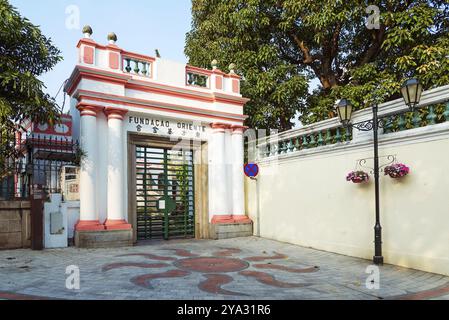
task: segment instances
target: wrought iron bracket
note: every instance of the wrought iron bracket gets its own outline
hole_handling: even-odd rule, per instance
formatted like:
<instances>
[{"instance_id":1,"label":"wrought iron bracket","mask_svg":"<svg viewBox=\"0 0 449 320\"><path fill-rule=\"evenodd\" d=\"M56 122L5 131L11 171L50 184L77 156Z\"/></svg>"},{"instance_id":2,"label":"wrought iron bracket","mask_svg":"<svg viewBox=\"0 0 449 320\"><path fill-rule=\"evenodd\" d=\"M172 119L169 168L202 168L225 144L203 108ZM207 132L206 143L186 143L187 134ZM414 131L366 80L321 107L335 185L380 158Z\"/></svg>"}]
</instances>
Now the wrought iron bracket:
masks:
<instances>
[{"instance_id":1,"label":"wrought iron bracket","mask_svg":"<svg viewBox=\"0 0 449 320\"><path fill-rule=\"evenodd\" d=\"M408 111L402 111L394 113L392 113L380 116L378 118L377 124L377 128L382 128L382 129L391 125L397 121L399 117L400 116L405 114L410 111L406 110ZM366 132L371 131L374 129L374 119L369 119L371 120L362 121L355 123L350 123L346 126L352 129L356 129L360 131ZM388 119L387 123L383 120Z\"/></svg>"},{"instance_id":2,"label":"wrought iron bracket","mask_svg":"<svg viewBox=\"0 0 449 320\"><path fill-rule=\"evenodd\" d=\"M397 155L387 155L383 156L379 156L379 159L385 159L384 163L380 164L379 165L379 172L384 172L385 167L386 167L393 164L397 161ZM374 174L374 168L367 165L368 160L374 160L374 157L369 158L365 158L356 160L356 172L358 168L364 169L362 168L368 169L370 174Z\"/></svg>"}]
</instances>

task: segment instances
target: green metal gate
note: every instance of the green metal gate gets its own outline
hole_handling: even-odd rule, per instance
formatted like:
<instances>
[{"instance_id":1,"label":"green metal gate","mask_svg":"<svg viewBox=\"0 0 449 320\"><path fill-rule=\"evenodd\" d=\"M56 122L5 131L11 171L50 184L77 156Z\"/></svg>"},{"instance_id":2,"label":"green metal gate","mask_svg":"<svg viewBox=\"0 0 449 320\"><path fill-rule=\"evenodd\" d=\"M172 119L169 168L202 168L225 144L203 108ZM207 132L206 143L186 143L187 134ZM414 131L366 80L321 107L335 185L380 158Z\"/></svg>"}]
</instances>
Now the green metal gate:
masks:
<instances>
[{"instance_id":1,"label":"green metal gate","mask_svg":"<svg viewBox=\"0 0 449 320\"><path fill-rule=\"evenodd\" d=\"M195 234L194 228L195 224L194 217L194 177L193 154L192 150L177 150L140 146L136 146L136 177L137 233L137 240L157 239L192 238Z\"/></svg>"}]
</instances>

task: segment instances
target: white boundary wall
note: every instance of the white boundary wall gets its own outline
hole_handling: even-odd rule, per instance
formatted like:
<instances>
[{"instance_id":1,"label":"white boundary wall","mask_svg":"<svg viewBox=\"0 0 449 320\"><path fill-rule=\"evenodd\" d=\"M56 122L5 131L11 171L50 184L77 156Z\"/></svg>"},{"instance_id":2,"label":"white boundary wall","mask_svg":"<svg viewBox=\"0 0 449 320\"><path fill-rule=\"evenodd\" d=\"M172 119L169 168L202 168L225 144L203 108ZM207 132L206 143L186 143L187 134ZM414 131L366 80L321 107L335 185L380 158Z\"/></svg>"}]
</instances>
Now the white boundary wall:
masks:
<instances>
[{"instance_id":1,"label":"white boundary wall","mask_svg":"<svg viewBox=\"0 0 449 320\"><path fill-rule=\"evenodd\" d=\"M276 159L268 158L259 160L260 174L257 181L246 179L247 201L247 210L254 223L254 234L263 237L313 248L371 260L374 253L374 226L375 222L374 199L374 180L372 176L370 183L359 185L345 181L346 174L354 169L356 160L373 157L372 132L367 135L354 136L353 141L280 155ZM380 137L380 155L396 155L399 162L407 164L412 169L408 176L397 180L381 174L381 222L383 229L383 253L386 263L449 275L449 122L390 134ZM369 109L354 114L355 121L369 117ZM382 112L401 102L396 101L380 107ZM283 133L282 136L293 136L306 128ZM427 93L423 100L429 99L433 91ZM443 86L445 96L449 89Z\"/></svg>"}]
</instances>

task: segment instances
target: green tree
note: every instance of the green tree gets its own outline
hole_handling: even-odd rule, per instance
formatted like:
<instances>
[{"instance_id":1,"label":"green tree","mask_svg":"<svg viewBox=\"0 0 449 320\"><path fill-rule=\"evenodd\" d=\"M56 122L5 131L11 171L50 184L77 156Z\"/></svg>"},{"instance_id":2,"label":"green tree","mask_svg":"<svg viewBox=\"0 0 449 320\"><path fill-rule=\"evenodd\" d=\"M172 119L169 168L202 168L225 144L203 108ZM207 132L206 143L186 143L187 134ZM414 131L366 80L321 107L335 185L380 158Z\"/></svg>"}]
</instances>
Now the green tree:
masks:
<instances>
[{"instance_id":1,"label":"green tree","mask_svg":"<svg viewBox=\"0 0 449 320\"><path fill-rule=\"evenodd\" d=\"M27 19L22 17L6 0L0 0L0 132L1 136L0 143L0 161L11 154L14 150L5 138L12 134L17 124L24 119L30 119L34 121L53 121L57 119L58 109L54 99L47 94L43 92L44 84L37 77L52 69L62 58L58 49L52 45L51 40L42 35L41 31Z\"/></svg>"},{"instance_id":2,"label":"green tree","mask_svg":"<svg viewBox=\"0 0 449 320\"><path fill-rule=\"evenodd\" d=\"M238 72L243 76L242 94L252 99L244 111L250 116L248 125L256 127L276 127L282 130L290 128L290 120L299 110L301 122L307 124L334 116L333 106L336 99L343 97L351 99L357 109L367 107L367 101L376 100L380 102L397 97L398 90L404 79L416 75L427 88L449 83L449 3L444 0L344 0L192 0L193 28L187 35L186 52L191 64L202 67L209 67L211 59L218 59L223 70L231 62L236 63ZM378 28L367 28L367 21L375 22L366 11L368 5L376 5L380 11ZM309 93L307 83L314 79L319 80L319 87Z\"/></svg>"}]
</instances>

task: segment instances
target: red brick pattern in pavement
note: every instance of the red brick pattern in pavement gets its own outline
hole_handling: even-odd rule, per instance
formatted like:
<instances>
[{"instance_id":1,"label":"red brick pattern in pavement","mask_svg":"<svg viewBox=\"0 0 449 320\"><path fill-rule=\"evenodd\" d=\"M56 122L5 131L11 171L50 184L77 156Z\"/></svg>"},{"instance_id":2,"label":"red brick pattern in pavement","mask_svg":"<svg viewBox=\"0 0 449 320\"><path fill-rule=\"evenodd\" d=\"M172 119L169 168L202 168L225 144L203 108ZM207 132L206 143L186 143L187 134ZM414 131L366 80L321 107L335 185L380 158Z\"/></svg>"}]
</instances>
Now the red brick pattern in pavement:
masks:
<instances>
[{"instance_id":1,"label":"red brick pattern in pavement","mask_svg":"<svg viewBox=\"0 0 449 320\"><path fill-rule=\"evenodd\" d=\"M164 263L151 263L153 264L145 263L124 262L120 263L116 263L108 264L103 266L102 269L103 272L108 271L113 269L124 268L134 267L139 268L161 268L166 267L171 265Z\"/></svg>"},{"instance_id":2,"label":"red brick pattern in pavement","mask_svg":"<svg viewBox=\"0 0 449 320\"><path fill-rule=\"evenodd\" d=\"M241 250L236 248L223 248L223 250L217 251L212 254L215 256L224 257L234 255L232 254L237 254L241 252Z\"/></svg>"},{"instance_id":3,"label":"red brick pattern in pavement","mask_svg":"<svg viewBox=\"0 0 449 320\"><path fill-rule=\"evenodd\" d=\"M58 300L56 299L52 299L47 297L30 295L21 294L9 292L0 291L0 300Z\"/></svg>"},{"instance_id":4,"label":"red brick pattern in pavement","mask_svg":"<svg viewBox=\"0 0 449 320\"><path fill-rule=\"evenodd\" d=\"M267 260L282 259L286 259L289 257L285 255L280 253L274 252L276 254L272 256L257 256L244 258L244 260L251 261L262 261Z\"/></svg>"},{"instance_id":5,"label":"red brick pattern in pavement","mask_svg":"<svg viewBox=\"0 0 449 320\"><path fill-rule=\"evenodd\" d=\"M294 273L311 273L319 271L319 267L315 266L315 267L304 268L300 269L288 267L280 265L274 264L256 264L252 266L259 269L271 269L284 271Z\"/></svg>"},{"instance_id":6,"label":"red brick pattern in pavement","mask_svg":"<svg viewBox=\"0 0 449 320\"><path fill-rule=\"evenodd\" d=\"M200 257L196 258L181 259L175 262L175 266L182 269L196 272L205 273L237 272L248 268L249 264L248 262L238 259L229 258L209 257Z\"/></svg>"},{"instance_id":7,"label":"red brick pattern in pavement","mask_svg":"<svg viewBox=\"0 0 449 320\"><path fill-rule=\"evenodd\" d=\"M449 294L449 283L446 284L435 288L414 293L397 296L384 298L387 300L423 300L437 298Z\"/></svg>"},{"instance_id":8,"label":"red brick pattern in pavement","mask_svg":"<svg viewBox=\"0 0 449 320\"><path fill-rule=\"evenodd\" d=\"M82 250L74 248L36 252L27 250L17 251L0 251L0 299L28 300L37 299L161 299L222 299L228 297L238 299L363 299L449 299L449 277L393 266L387 264L381 267L382 277L393 281L384 282L379 290L373 291L365 287L366 267L372 261L342 256L260 238L250 237L212 241L190 241L181 243L169 242L129 248ZM65 289L66 267L75 263L81 269L81 290L74 291ZM189 260L191 270L178 267L178 262ZM132 284L151 290L143 290L129 284L130 279ZM151 269L159 266L164 269ZM116 257L134 257L128 259ZM318 269L312 266L323 266ZM197 260L204 258L213 260ZM239 270L238 265L245 269Z\"/></svg>"},{"instance_id":9,"label":"red brick pattern in pavement","mask_svg":"<svg viewBox=\"0 0 449 320\"><path fill-rule=\"evenodd\" d=\"M207 279L205 281L201 282L198 286L200 290L214 294L230 295L239 296L246 296L246 294L231 291L221 288L221 286L230 283L234 280L231 276L222 274L208 274L203 276Z\"/></svg>"},{"instance_id":10,"label":"red brick pattern in pavement","mask_svg":"<svg viewBox=\"0 0 449 320\"><path fill-rule=\"evenodd\" d=\"M150 281L155 279L164 278L169 278L184 277L190 274L191 273L186 271L180 270L171 270L166 272L154 274L147 274L135 277L131 279L131 282L135 284L136 285L150 289L152 288L151 285Z\"/></svg>"},{"instance_id":11,"label":"red brick pattern in pavement","mask_svg":"<svg viewBox=\"0 0 449 320\"><path fill-rule=\"evenodd\" d=\"M173 248L167 248L169 249L164 249L162 250L173 251L177 256L186 257L196 257L199 255L197 254L191 253L189 250Z\"/></svg>"}]
</instances>

